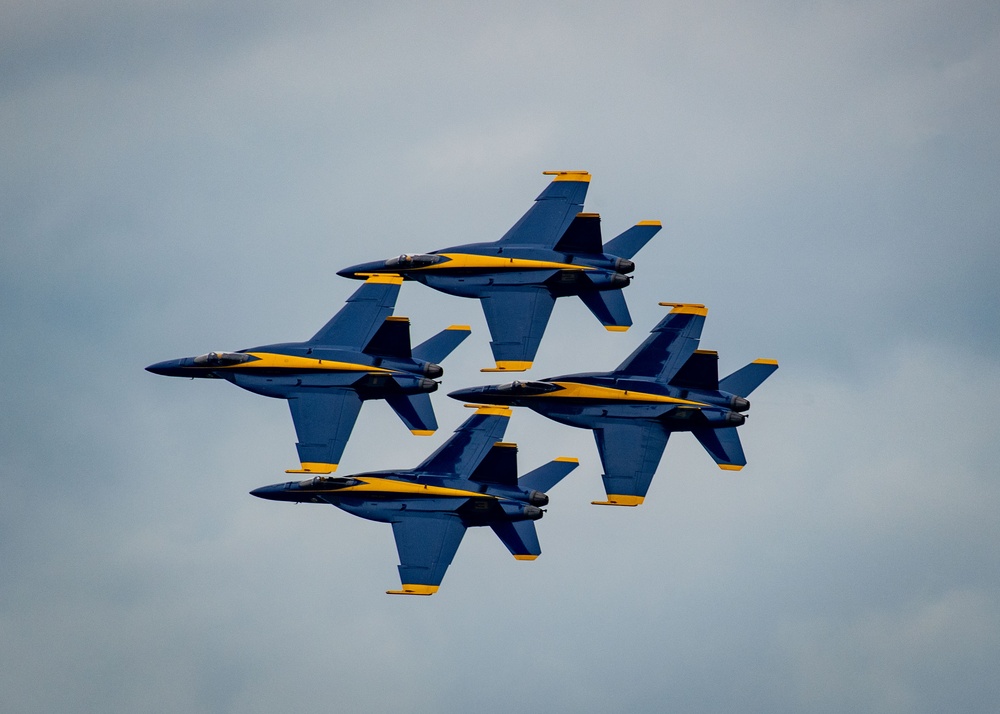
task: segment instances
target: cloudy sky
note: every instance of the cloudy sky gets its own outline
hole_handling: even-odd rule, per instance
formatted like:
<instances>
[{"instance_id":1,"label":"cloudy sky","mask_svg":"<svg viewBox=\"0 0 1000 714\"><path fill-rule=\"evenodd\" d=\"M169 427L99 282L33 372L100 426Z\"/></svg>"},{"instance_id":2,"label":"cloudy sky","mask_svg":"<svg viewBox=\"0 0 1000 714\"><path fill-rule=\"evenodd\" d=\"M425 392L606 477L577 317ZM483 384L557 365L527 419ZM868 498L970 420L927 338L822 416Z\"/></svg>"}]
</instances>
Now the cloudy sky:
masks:
<instances>
[{"instance_id":1,"label":"cloudy sky","mask_svg":"<svg viewBox=\"0 0 1000 714\"><path fill-rule=\"evenodd\" d=\"M996 712L1000 705L1000 504L996 452L1000 375L1000 5L984 1L504 3L238 3L17 0L0 3L0 347L6 377L0 383L0 688L3 711L197 712L354 711ZM358 286L334 274L351 263L500 237L545 186L549 169L585 169L594 174L586 209L601 212L608 237L642 219L661 219L664 229L637 257L637 278L626 292L636 325L626 334L607 334L578 301L559 301L531 376L613 368L664 314L657 301L701 301L711 308L701 346L719 350L723 374L759 356L779 359L782 368L754 394L751 419L741 430L750 465L739 474L721 472L688 434L672 439L644 505L636 509L598 508L600 466L591 435L518 410L507 429L525 470L560 455L579 456L582 466L556 489L539 531L544 553L536 563L515 562L488 529L469 532L438 594L429 599L384 596L398 581L391 530L328 507L263 502L246 494L297 463L287 406L223 384L154 377L142 368L158 360L309 337ZM406 284L397 303L418 341L451 323L470 323L474 334L447 362L435 437L413 438L384 403L367 405L341 463L344 473L415 465L469 415L443 391L488 382L488 333L478 304Z\"/></svg>"}]
</instances>

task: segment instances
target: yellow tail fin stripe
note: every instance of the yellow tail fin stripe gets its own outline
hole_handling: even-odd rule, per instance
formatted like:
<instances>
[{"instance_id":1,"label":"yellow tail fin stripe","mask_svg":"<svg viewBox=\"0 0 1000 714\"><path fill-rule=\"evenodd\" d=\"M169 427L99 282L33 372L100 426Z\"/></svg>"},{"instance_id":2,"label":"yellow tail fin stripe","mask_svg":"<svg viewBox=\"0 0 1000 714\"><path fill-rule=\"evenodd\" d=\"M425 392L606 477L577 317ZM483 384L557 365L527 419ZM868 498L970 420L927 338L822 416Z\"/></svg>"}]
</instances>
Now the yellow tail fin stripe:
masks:
<instances>
[{"instance_id":1,"label":"yellow tail fin stripe","mask_svg":"<svg viewBox=\"0 0 1000 714\"><path fill-rule=\"evenodd\" d=\"M537 555L519 554L514 556L515 559L521 561L532 561L537 559Z\"/></svg>"}]
</instances>

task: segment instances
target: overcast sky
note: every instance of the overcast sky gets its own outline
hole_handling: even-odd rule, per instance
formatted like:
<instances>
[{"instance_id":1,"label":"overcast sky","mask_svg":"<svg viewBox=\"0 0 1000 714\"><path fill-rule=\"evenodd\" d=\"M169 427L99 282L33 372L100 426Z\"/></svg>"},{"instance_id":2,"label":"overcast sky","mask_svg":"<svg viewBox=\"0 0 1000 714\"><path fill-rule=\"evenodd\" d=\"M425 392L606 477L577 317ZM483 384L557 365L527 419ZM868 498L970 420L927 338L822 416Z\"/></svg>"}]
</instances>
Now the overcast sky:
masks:
<instances>
[{"instance_id":1,"label":"overcast sky","mask_svg":"<svg viewBox=\"0 0 1000 714\"><path fill-rule=\"evenodd\" d=\"M1000 6L991 1L503 3L274 3L44 0L0 3L0 435L0 709L11 712L540 711L573 712L994 712L1000 709L1000 489L996 460L1000 391ZM641 220L661 220L664 228L637 257L636 281L625 291L636 325L627 333L606 333L578 300L559 300L530 377L613 368L665 313L657 301L703 302L710 307L701 347L718 350L723 375L758 357L777 358L782 368L756 392L742 437L749 464L741 473L722 473L689 434L672 438L644 505L633 510L590 506L604 494L592 435L517 409L508 429L525 471L559 455L579 456L582 466L557 487L539 531L544 555L535 562L515 562L488 528L470 530L438 594L428 599L384 596L399 583L391 529L327 507L266 502L247 495L298 464L287 405L221 383L161 378L142 371L152 361L310 337L358 286L335 271L362 261L498 238L527 209L553 169L584 169L594 174L585 209L601 213L606 238ZM435 437L414 438L384 403L366 405L340 465L343 473L416 465L469 415L444 392L491 381L488 332L478 304L404 284L395 314L410 316L415 342L452 323L472 325L473 335L446 361Z\"/></svg>"}]
</instances>

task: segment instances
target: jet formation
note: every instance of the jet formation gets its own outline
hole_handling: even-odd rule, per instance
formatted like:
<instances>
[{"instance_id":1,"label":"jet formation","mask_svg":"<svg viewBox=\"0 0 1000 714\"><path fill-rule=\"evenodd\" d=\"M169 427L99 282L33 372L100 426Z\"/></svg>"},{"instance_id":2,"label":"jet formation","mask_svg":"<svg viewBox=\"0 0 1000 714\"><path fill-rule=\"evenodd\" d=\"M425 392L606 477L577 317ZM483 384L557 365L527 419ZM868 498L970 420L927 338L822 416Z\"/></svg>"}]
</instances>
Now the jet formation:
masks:
<instances>
[{"instance_id":1,"label":"jet formation","mask_svg":"<svg viewBox=\"0 0 1000 714\"><path fill-rule=\"evenodd\" d=\"M398 552L401 588L389 594L426 595L436 593L468 527L490 526L517 560L534 560L541 551L533 522L543 517L549 490L579 465L576 458L560 457L518 478L516 445L501 441L514 407L526 407L561 424L594 431L607 499L593 504L637 507L643 502L672 432L690 431L722 469L736 471L747 464L737 428L746 421L750 394L779 366L774 359L758 359L720 380L717 352L697 349L708 309L702 303L659 303L672 308L637 349L612 372L591 372L461 389L448 394L477 410L447 441L415 468L335 476L364 400L384 399L414 435L430 436L438 427L430 399L444 371L440 364L470 333L470 326L453 325L411 349L408 318L392 315L402 282L414 281L451 295L480 299L490 331L495 366L483 372L522 372L531 368L556 299L577 295L609 332L625 332L633 323L621 290L630 284L636 265L631 259L661 229L660 221L641 221L604 244L598 214L582 211L591 176L584 171L558 171L527 212L498 241L467 244L350 266L337 274L366 281L311 339L177 359L151 364L146 370L165 376L223 379L249 391L288 402L296 432L300 468L286 471L306 478L258 488L250 493L266 500L330 504L362 518L391 524Z\"/></svg>"}]
</instances>

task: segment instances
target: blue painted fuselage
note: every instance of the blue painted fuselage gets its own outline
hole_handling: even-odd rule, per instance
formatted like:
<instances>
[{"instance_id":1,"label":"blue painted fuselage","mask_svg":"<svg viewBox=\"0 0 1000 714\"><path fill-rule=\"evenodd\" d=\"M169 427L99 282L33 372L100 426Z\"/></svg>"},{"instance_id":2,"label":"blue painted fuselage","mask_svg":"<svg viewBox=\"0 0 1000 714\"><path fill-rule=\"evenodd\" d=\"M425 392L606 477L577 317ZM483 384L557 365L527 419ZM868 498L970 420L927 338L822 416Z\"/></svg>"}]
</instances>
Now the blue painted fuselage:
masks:
<instances>
[{"instance_id":1,"label":"blue painted fuselage","mask_svg":"<svg viewBox=\"0 0 1000 714\"><path fill-rule=\"evenodd\" d=\"M526 407L560 423L580 428L596 429L616 421L648 420L658 422L666 431L690 431L709 428L726 428L742 425L746 417L741 413L749 408L749 402L740 396L717 390L684 389L646 379L609 373L581 373L548 378L538 381L469 388L452 392L448 395L461 401Z\"/></svg>"}]
</instances>

